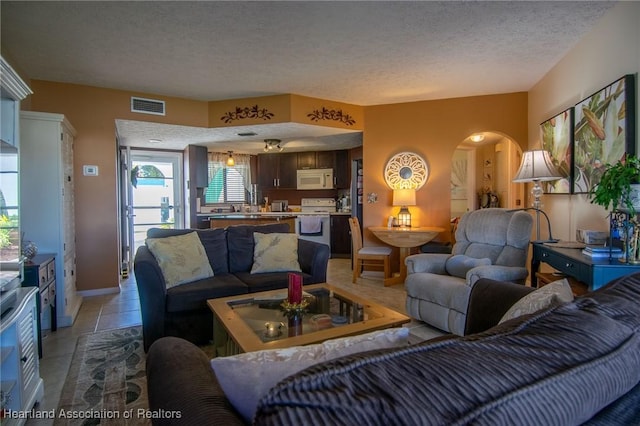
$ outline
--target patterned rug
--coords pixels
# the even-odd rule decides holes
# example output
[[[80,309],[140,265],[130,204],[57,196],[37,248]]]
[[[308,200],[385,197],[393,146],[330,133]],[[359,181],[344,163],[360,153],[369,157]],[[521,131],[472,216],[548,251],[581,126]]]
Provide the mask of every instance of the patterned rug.
[[[55,425],[150,425],[151,421],[144,416],[148,413],[145,368],[145,356],[143,348],[141,326],[113,330],[80,336],[60,398]],[[60,413],[65,413],[67,418],[61,418]]]

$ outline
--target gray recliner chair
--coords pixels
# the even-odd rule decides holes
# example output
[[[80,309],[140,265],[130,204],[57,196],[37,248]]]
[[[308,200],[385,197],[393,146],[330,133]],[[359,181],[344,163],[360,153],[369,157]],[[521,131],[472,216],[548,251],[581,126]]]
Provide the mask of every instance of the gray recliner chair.
[[[442,330],[459,335],[464,335],[468,303],[472,287],[481,277],[524,284],[528,275],[526,263],[533,221],[531,215],[524,211],[511,211],[499,208],[489,208],[466,213],[461,219],[455,234],[456,241],[450,254],[417,254],[408,256],[405,260],[407,271],[405,286],[407,294],[406,306],[407,314]]]

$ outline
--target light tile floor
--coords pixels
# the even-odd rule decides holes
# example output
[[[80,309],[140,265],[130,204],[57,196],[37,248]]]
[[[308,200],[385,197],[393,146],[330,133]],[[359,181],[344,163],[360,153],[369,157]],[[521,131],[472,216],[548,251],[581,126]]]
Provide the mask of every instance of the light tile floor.
[[[123,328],[141,324],[139,298],[134,276],[132,274],[120,283],[120,292],[103,296],[85,297],[73,326],[59,329],[55,332],[45,331],[43,342],[43,356],[40,360],[40,374],[44,381],[45,392],[43,400],[37,408],[39,410],[49,410],[57,408],[61,391],[74,353],[78,337],[83,334],[112,329]],[[383,287],[381,278],[366,275],[359,279],[357,284],[351,284],[352,271],[350,259],[330,259],[327,274],[327,282],[344,288],[352,292],[374,294],[374,299],[379,302],[404,313],[404,296],[403,284],[391,287]],[[441,331],[415,320],[405,325],[411,329],[412,338],[424,340],[443,335]],[[47,422],[30,420],[26,424],[30,426],[52,424]]]

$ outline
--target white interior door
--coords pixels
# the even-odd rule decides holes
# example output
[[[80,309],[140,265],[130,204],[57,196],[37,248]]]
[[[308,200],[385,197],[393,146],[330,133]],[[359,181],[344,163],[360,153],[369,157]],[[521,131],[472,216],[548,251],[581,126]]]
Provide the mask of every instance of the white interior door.
[[[154,227],[171,229],[184,227],[184,214],[182,189],[183,175],[182,171],[183,157],[181,152],[174,152],[135,150],[131,149],[126,159],[127,163],[125,178],[128,182],[126,186],[127,197],[123,204],[126,223],[128,262],[132,262],[137,248],[144,244],[147,230]]]

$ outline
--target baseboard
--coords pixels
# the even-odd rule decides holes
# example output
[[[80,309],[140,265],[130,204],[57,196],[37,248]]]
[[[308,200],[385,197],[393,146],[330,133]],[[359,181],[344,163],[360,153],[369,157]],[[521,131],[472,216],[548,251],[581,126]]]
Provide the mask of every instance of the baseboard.
[[[104,295],[118,293],[120,293],[120,288],[119,286],[117,287],[103,288],[99,289],[87,290],[78,291],[77,293],[83,297],[99,296]]]

